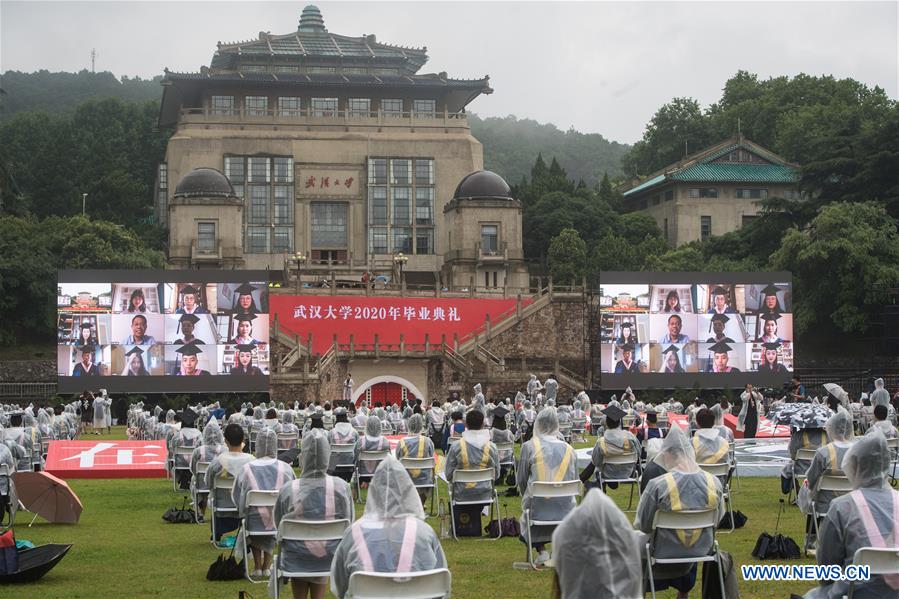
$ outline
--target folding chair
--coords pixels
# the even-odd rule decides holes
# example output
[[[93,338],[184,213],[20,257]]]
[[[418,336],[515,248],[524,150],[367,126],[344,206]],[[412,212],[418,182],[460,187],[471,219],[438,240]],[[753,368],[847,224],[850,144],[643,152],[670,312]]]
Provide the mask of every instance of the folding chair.
[[[278,531],[251,531],[246,525],[247,517],[242,518],[244,563],[245,577],[252,583],[257,583],[266,582],[263,580],[254,580],[250,574],[249,565],[250,558],[249,543],[251,537],[272,537],[277,538]],[[273,510],[279,494],[279,490],[251,490],[247,492],[245,508],[249,511],[250,508],[268,508]]]
[[[622,422],[622,429],[626,430],[630,429],[634,424],[636,420],[636,416],[629,415],[623,417]]]
[[[572,419],[571,433],[573,437],[577,437],[582,442],[585,434],[586,428],[586,418]]]
[[[502,535],[499,519],[499,502],[494,483],[495,470],[490,468],[482,469],[455,469],[449,486],[450,506],[450,516],[452,523],[452,532],[454,540],[458,540],[455,526],[454,505],[491,505],[489,520],[496,520],[500,535],[491,540],[499,539]],[[489,483],[490,487],[489,493],[490,499],[470,500],[464,501],[455,499],[455,488],[457,484],[467,484],[470,483]]]
[[[825,474],[821,476],[818,485],[818,492],[825,491],[835,492],[837,497],[850,492],[854,489],[846,476],[842,475],[833,475]],[[818,519],[827,514],[823,513],[818,513],[816,504],[818,502],[813,502],[812,511],[815,534],[817,539],[819,534]]]
[[[219,537],[216,535],[215,524],[216,516],[234,518],[238,516],[238,510],[231,500],[231,494],[235,480],[234,478],[217,476],[213,481],[213,487],[210,491],[209,498],[209,505],[211,513],[210,526],[212,537],[212,543],[215,547],[220,548],[220,546],[216,540]]]
[[[722,496],[728,509],[731,520],[731,526],[728,533],[733,533],[735,529],[733,515],[733,509],[730,491],[730,482],[733,469],[726,461],[721,463],[707,464],[698,463],[699,468],[717,478],[722,482],[723,494]]]
[[[803,448],[797,450],[796,456],[793,463],[793,487],[792,491],[798,496],[798,491],[806,477],[806,474],[796,474],[795,469],[796,462],[805,461],[810,465],[816,453],[816,449],[801,449]]]
[[[345,531],[351,524],[348,519],[317,521],[313,521],[283,518],[278,526],[276,541],[278,548],[278,552],[273,562],[272,568],[275,579],[275,599],[280,597],[280,578],[299,578],[330,577],[330,570],[318,572],[310,571],[293,571],[285,570],[282,563],[284,556],[283,541],[315,541],[324,542],[341,540]]]
[[[511,466],[516,479],[517,481],[517,462],[514,453],[514,442],[506,442],[502,443],[495,443],[499,457],[504,455],[508,456],[504,461],[500,461],[499,466]]]
[[[178,471],[185,471],[190,472],[190,462],[195,447],[187,447],[179,446],[175,448],[175,452],[173,458],[172,478],[173,482],[173,491],[178,492]],[[182,466],[179,466],[179,456],[186,465]]]
[[[332,457],[337,455],[336,461],[338,462],[334,469],[335,474],[339,472],[350,472],[354,474],[356,470],[355,457],[355,444],[351,443],[347,444],[343,444],[331,443],[330,448]],[[346,460],[348,464],[339,464],[343,461],[339,458],[348,455],[352,459]]]
[[[890,477],[894,484],[896,480],[896,474],[897,462],[899,462],[899,437],[887,439],[887,444],[891,457],[892,467]]]
[[[47,438],[42,438],[41,445],[41,455],[45,460],[48,452],[51,439]]]
[[[299,413],[298,412],[294,419],[294,423],[298,430],[298,437],[302,438],[302,433],[306,420],[306,416]]]
[[[550,482],[533,481],[529,483],[528,490],[532,506],[535,499],[555,499],[574,498],[575,505],[581,495],[580,480],[576,479],[568,481]],[[523,510],[524,532],[526,536],[526,563],[517,562],[512,565],[518,569],[530,567],[536,571],[537,567],[533,554],[531,531],[532,526],[558,526],[564,520],[531,520],[531,508]]]
[[[602,423],[602,417],[591,417],[590,423],[591,425],[591,435],[596,435],[598,430]]]
[[[359,435],[364,435],[366,430],[366,426],[354,426],[354,428]]]
[[[277,441],[278,451],[285,451],[297,447],[298,443],[298,435],[294,433],[277,433]]]
[[[350,576],[346,598],[351,599],[441,599],[450,597],[451,587],[451,572],[446,568],[433,570],[405,573],[355,572]]]
[[[571,443],[572,433],[572,426],[569,422],[563,425],[560,425],[559,430],[564,439],[567,443]]]
[[[196,473],[191,482],[191,496],[195,512],[195,522],[199,523],[200,512],[199,501],[201,496],[209,496],[210,492],[205,483],[206,472],[210,462],[198,462]]]
[[[256,440],[259,430],[260,429],[250,429],[248,437],[245,437],[249,439],[249,449],[251,453],[254,453]]]
[[[675,530],[690,530],[710,528],[714,531],[717,526],[717,508],[712,508],[705,510],[693,510],[675,511],[659,510],[654,514],[653,529],[649,541],[645,544],[646,561],[652,598],[656,599],[656,594],[652,567],[656,564],[678,564],[708,562],[714,561],[717,566],[721,597],[726,597],[722,565],[720,559],[718,541],[714,540],[708,553],[703,556],[672,558],[655,558],[653,552],[656,535],[656,531],[660,529]]]
[[[400,462],[410,475],[412,479],[412,474],[408,471],[417,470],[430,470],[432,483],[419,484],[413,479],[413,483],[416,489],[432,489],[430,501],[431,505],[429,511],[431,516],[437,515],[435,509],[435,501],[439,504],[439,488],[436,477],[436,458],[433,456],[429,457],[417,458],[410,457],[402,458]]]
[[[885,548],[861,547],[855,553],[853,559],[853,565],[867,565],[870,569],[870,575],[899,574],[899,549],[895,548]],[[849,599],[853,597],[855,581],[851,581],[848,594]]]
[[[356,475],[357,497],[361,498],[361,485],[363,477],[367,481],[372,479],[379,463],[388,457],[389,450],[381,450],[379,451],[360,451],[356,464]],[[377,462],[374,468],[372,468],[371,473],[363,473],[360,467],[360,463],[363,462]]]
[[[636,451],[617,455],[609,455],[603,456],[603,467],[597,469],[597,474],[600,485],[600,489],[604,492],[604,485],[607,483],[630,484],[630,492],[628,508],[625,512],[631,511],[634,490],[639,484],[639,475],[637,472],[639,461],[639,455]],[[603,476],[603,471],[606,465],[631,465],[632,467],[630,476],[618,479],[614,478],[607,478]]]

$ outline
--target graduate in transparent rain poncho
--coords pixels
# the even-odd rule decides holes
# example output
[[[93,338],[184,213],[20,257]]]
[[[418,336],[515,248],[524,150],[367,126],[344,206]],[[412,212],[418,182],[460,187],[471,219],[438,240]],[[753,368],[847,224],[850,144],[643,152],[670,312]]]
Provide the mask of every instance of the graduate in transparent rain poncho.
[[[359,439],[359,435],[349,420],[346,409],[341,407],[334,410],[335,420],[335,425],[327,434],[328,444],[355,445]],[[352,479],[353,471],[352,467],[355,463],[355,453],[331,453],[330,462],[328,469],[328,473],[339,477],[349,483]],[[338,470],[338,466],[345,467]]]
[[[465,414],[466,429],[462,434],[460,440],[453,444],[446,456],[445,471],[447,481],[452,482],[454,470],[494,469],[493,479],[499,478],[500,470],[497,447],[490,439],[490,431],[483,429],[484,413],[474,409]],[[453,495],[457,501],[483,501],[488,504],[492,499],[491,482],[481,483],[464,483],[454,484]]]
[[[211,461],[206,474],[206,486],[210,491],[210,496],[214,491],[215,478],[227,478],[236,479],[244,465],[253,460],[253,456],[243,451],[245,440],[245,433],[243,428],[239,423],[232,422],[225,426],[223,434],[227,450],[220,454]],[[222,517],[214,516],[213,525],[213,540],[217,542],[224,533],[234,530],[239,526],[239,519],[226,516]],[[222,508],[235,508],[230,493],[221,491],[215,498],[215,506]]]
[[[522,496],[522,510],[531,509],[531,520],[562,520],[575,506],[575,498],[531,498],[529,483],[537,481],[542,482],[556,482],[577,480],[577,459],[573,448],[558,437],[559,423],[555,409],[547,406],[537,415],[532,438],[522,445],[517,470],[517,485]],[[551,539],[552,527],[532,526],[531,539],[534,549],[539,553],[535,561],[539,565],[545,564],[551,557],[544,547]],[[526,543],[525,522],[523,516],[521,522],[522,533],[521,540]]]
[[[390,448],[388,439],[382,435],[382,428],[380,419],[376,416],[372,415],[368,419],[366,423],[365,435],[360,436],[356,444],[355,459],[358,460],[359,456],[362,451],[370,452],[377,451],[389,451]],[[374,472],[377,465],[377,461],[364,460],[359,462],[358,470],[363,476],[370,476]]]
[[[352,523],[355,519],[354,505],[350,485],[342,479],[328,475],[327,470],[331,454],[328,438],[323,430],[313,429],[301,440],[301,472],[300,477],[281,488],[274,511],[275,524],[279,525],[285,519],[320,521],[345,519]],[[280,550],[280,569],[289,572],[321,572],[328,571],[338,544],[336,541],[283,541]],[[323,599],[327,589],[327,579],[323,577],[294,577],[292,581],[293,598],[304,599],[309,595],[314,599]]]
[[[408,435],[399,440],[395,450],[396,459],[411,458],[426,458],[435,456],[435,449],[432,440],[423,434],[423,422],[420,414],[415,414],[410,417],[408,428]],[[415,485],[429,485],[434,483],[433,476],[433,470],[427,469],[423,470],[413,469],[408,471]],[[432,490],[428,488],[422,488],[418,490],[422,501],[426,500]]]
[[[643,598],[640,533],[634,531],[625,515],[608,496],[597,489],[591,489],[579,505],[570,512],[552,534],[555,580],[558,586],[555,596],[562,599],[590,599],[602,597],[621,599]]]
[[[819,491],[818,488],[822,475],[843,475],[841,466],[844,456],[854,441],[853,425],[850,413],[844,409],[839,408],[836,414],[830,417],[825,424],[825,431],[830,442],[816,450],[815,455],[807,472],[808,492],[808,499],[815,502],[815,506],[819,514],[824,515],[827,511],[831,502],[838,494],[832,491]],[[811,514],[811,507],[809,503],[803,511],[807,514]],[[801,508],[804,502],[799,501]]]
[[[194,448],[200,445],[202,441],[202,434],[196,427],[197,413],[187,407],[180,415],[181,421],[181,427],[172,437],[170,443],[170,455],[173,455],[175,459],[175,465],[178,475],[178,481],[181,489],[189,489],[191,474],[189,471],[190,463],[187,457],[176,453],[177,447],[190,448]]]
[[[14,520],[18,505],[18,498],[15,489],[15,484],[12,477],[16,471],[16,460],[6,443],[0,443],[0,465],[6,465],[8,474],[6,476],[0,475],[0,526],[10,525]],[[2,428],[0,428],[0,439],[2,439]]]
[[[372,480],[365,507],[364,515],[348,529],[338,546],[331,566],[331,592],[340,599],[346,596],[350,577],[355,572],[379,572],[404,573],[446,568],[447,562],[438,538],[432,527],[425,522],[422,504],[410,477],[401,464],[391,455],[378,466]]]
[[[296,478],[289,464],[277,459],[277,436],[273,429],[263,428],[257,435],[255,449],[256,459],[245,464],[240,471],[232,490],[232,500],[237,507],[240,515],[245,521],[246,531],[276,531],[272,508],[260,507],[246,508],[246,502],[249,490],[279,490],[286,484]],[[253,536],[247,538],[251,544],[255,567],[253,577],[269,576],[275,540],[275,536]]]
[[[191,456],[190,465],[190,470],[192,477],[192,483],[197,491],[208,491],[205,478],[197,476],[198,464],[203,463],[210,464],[218,456],[226,451],[223,433],[217,421],[213,416],[207,423],[202,433],[202,445],[195,448]],[[202,523],[207,503],[208,497],[205,493],[201,493],[196,507],[198,518]]]
[[[585,468],[580,477],[585,483],[589,480],[596,470],[601,469],[603,478],[620,479],[631,477],[635,470],[635,464],[640,461],[636,459],[634,464],[605,464],[605,457],[632,454],[640,450],[640,445],[635,436],[628,431],[621,428],[621,423],[624,416],[624,411],[610,403],[610,406],[603,410],[605,417],[605,429],[593,448],[590,465]],[[617,488],[617,483],[608,483],[610,488]]]
[[[891,465],[887,441],[879,430],[857,440],[846,453],[841,464],[842,469],[854,490],[833,500],[821,525],[816,554],[818,565],[838,565],[844,568],[852,563],[856,551],[863,547],[899,547],[899,494],[888,485],[888,475]],[[870,580],[855,583],[853,598],[862,599],[899,598],[899,574],[888,575],[872,575]],[[849,582],[837,581],[829,584],[825,582],[808,592],[804,597],[816,599],[844,597],[848,590]]]
[[[676,511],[716,509],[716,523],[721,519],[724,513],[721,484],[715,477],[699,469],[690,440],[680,427],[673,426],[665,438],[659,453],[654,459],[666,472],[648,482],[639,500],[634,527],[647,534],[652,534],[653,519],[657,510]],[[654,555],[659,558],[671,558],[694,557],[707,555],[714,541],[714,531],[708,528],[691,530],[657,530],[654,534]],[[697,568],[695,564],[656,565],[652,572],[657,590],[663,590],[671,586],[679,591],[678,597],[682,599],[688,595],[696,581]]]

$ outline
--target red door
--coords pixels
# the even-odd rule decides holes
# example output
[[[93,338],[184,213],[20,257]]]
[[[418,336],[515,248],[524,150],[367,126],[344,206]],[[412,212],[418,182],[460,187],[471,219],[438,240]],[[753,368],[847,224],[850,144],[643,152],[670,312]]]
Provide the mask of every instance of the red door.
[[[373,407],[378,404],[385,406],[389,404],[399,404],[403,399],[403,392],[404,388],[401,384],[389,382],[378,383],[370,387],[370,403],[369,405]],[[364,394],[359,399],[359,403],[366,398]]]

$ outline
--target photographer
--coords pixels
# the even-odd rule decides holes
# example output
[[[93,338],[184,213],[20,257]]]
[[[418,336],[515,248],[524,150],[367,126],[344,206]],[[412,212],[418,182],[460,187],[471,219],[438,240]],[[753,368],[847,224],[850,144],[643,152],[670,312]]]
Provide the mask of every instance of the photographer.
[[[789,396],[793,402],[801,402],[806,400],[806,390],[798,375],[794,375],[789,385]]]

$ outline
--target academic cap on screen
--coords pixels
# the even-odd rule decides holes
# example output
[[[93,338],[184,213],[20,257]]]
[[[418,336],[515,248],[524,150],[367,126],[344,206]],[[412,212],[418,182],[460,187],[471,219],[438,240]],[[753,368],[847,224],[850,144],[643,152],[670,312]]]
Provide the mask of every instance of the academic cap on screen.
[[[257,315],[253,314],[239,314],[235,316],[235,319],[239,321],[251,321],[257,318]]]
[[[145,352],[140,347],[136,346],[129,351],[124,355],[128,356],[134,354],[140,356]]]
[[[620,422],[626,413],[618,407],[613,405],[606,408],[601,412],[607,416],[607,417]]]
[[[679,348],[675,345],[669,345],[668,347],[662,350],[663,354],[671,352],[678,352]]]
[[[193,314],[184,314],[180,316],[179,322],[189,322],[195,325],[200,319],[199,317]]]
[[[81,353],[91,353],[95,352],[96,348],[94,346],[90,345],[86,345],[81,348]]]
[[[248,283],[244,283],[239,286],[234,290],[240,295],[249,295],[258,288],[253,286]]]
[[[717,314],[717,313],[712,316],[711,321],[712,322],[719,321],[725,324],[731,319],[726,315],[724,314]]]
[[[189,343],[184,345],[183,345],[175,350],[178,353],[189,356],[198,354],[199,353],[203,353],[202,349],[198,345],[194,343]]]
[[[251,343],[247,344],[240,344],[236,345],[237,351],[240,352],[251,352],[255,349],[255,344]]]
[[[763,295],[776,295],[780,289],[773,284],[769,284],[764,288],[761,291]]]
[[[634,350],[634,346],[631,342],[627,342],[619,346],[619,350],[620,349],[624,351],[632,351]]]
[[[733,350],[726,342],[718,342],[709,347],[709,350],[715,353],[725,353]]]
[[[777,342],[767,342],[762,344],[765,350],[776,350],[781,347],[781,343]]]
[[[195,287],[192,286],[192,285],[188,285],[184,287],[180,290],[181,295],[182,294],[189,294],[198,295],[201,291]]]
[[[89,322],[82,322],[80,326],[81,329],[88,329],[92,328],[92,324]]]
[[[761,319],[765,321],[776,321],[781,318],[782,314],[775,312],[768,312],[761,315]]]

